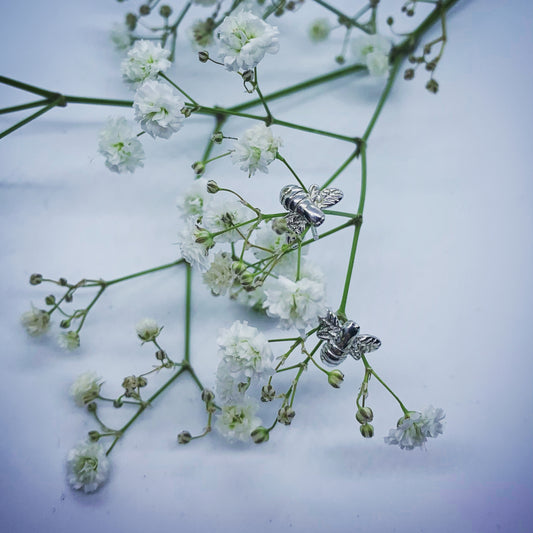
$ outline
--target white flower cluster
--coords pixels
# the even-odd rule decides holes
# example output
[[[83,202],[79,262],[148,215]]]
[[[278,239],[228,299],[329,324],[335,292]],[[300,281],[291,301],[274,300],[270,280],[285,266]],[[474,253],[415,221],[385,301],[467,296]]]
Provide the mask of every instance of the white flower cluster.
[[[247,396],[245,392],[251,384],[269,376],[274,373],[274,357],[269,344],[265,336],[246,322],[237,321],[228,329],[221,330],[217,342],[220,348],[219,352],[222,358],[217,370],[216,383],[217,397],[222,404],[222,411],[218,416],[215,426],[222,435],[231,441],[237,440],[250,441],[250,434],[262,421],[256,416],[257,404],[254,400]]]
[[[99,151],[106,159],[105,165],[112,171],[119,173],[128,172],[132,172],[137,168],[143,166],[144,152],[142,145],[134,133],[133,128],[123,116],[118,118],[110,118],[105,126],[99,134]]]
[[[36,337],[46,333],[50,327],[50,317],[49,313],[45,311],[32,306],[31,310],[22,314],[20,320],[27,333],[31,336]]]
[[[159,334],[162,328],[160,328],[157,322],[153,319],[148,318],[144,318],[136,324],[136,332],[138,337],[144,342],[149,342],[154,340]]]
[[[389,70],[389,53],[391,49],[391,42],[384,36],[377,34],[371,35],[363,35],[354,39],[352,46],[353,52],[357,60],[367,65],[370,74],[375,77],[383,77],[387,75]]]
[[[163,49],[159,43],[154,44],[153,42],[146,40],[138,40],[128,52],[126,57],[121,65],[121,70],[124,80],[129,83],[135,85],[143,82],[148,79],[153,79],[157,76],[159,72],[164,72],[169,68],[171,64],[168,58],[171,53],[167,50]]]
[[[72,487],[77,490],[83,489],[85,493],[94,492],[107,478],[110,466],[104,448],[101,444],[93,442],[83,442],[69,452],[67,460],[67,465],[68,471],[67,478]]]
[[[263,58],[265,53],[276,54],[279,49],[278,37],[279,33],[278,29],[268,24],[258,17],[246,11],[241,12],[226,17],[218,29],[217,35],[218,41],[219,55],[227,70],[233,71],[254,69]]]
[[[279,147],[282,143],[280,138],[275,138],[272,133],[271,129],[262,122],[245,131],[244,133],[234,145],[234,150],[231,157],[234,164],[240,164],[240,169],[247,172],[250,178],[257,170],[268,174],[268,166],[276,157]]]
[[[82,407],[97,398],[100,392],[101,384],[101,378],[93,372],[86,372],[82,374],[75,380],[70,389],[70,394],[78,406]]]
[[[132,37],[127,25],[123,24],[115,23],[112,28],[110,35],[111,40],[115,46],[117,50],[122,52],[126,50],[131,46],[132,42]]]
[[[184,102],[180,95],[171,87],[167,84],[151,79],[149,79],[140,85],[135,94],[133,105],[135,113],[135,118],[140,124],[143,130],[154,138],[159,137],[167,139],[174,133],[181,129],[183,120],[185,117],[181,111],[184,106]]]
[[[401,449],[406,449],[410,450],[416,447],[422,447],[429,437],[434,438],[443,433],[443,425],[442,420],[446,417],[442,408],[434,408],[430,406],[421,413],[415,412],[410,412],[408,416],[402,417],[398,422],[397,428],[390,430],[388,436],[384,438],[386,444],[399,445]]]

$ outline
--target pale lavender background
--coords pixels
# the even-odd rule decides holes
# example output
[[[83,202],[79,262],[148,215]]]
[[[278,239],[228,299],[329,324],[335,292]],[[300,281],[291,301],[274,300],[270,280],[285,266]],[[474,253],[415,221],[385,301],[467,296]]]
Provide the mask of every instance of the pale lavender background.
[[[462,1],[449,18],[449,43],[437,74],[442,90],[436,98],[424,90],[423,75],[411,83],[398,82],[372,136],[368,153],[369,177],[368,201],[348,311],[366,330],[380,336],[384,347],[372,357],[376,367],[412,409],[441,405],[447,412],[446,432],[423,451],[403,452],[381,440],[400,414],[390,397],[374,382],[369,396],[376,415],[376,439],[362,440],[353,417],[355,395],[362,367],[349,360],[342,366],[347,381],[335,391],[311,368],[299,391],[293,427],[276,430],[267,446],[235,449],[216,436],[178,449],[174,436],[183,428],[199,432],[205,423],[192,384],[185,383],[170,392],[126,436],[112,455],[113,467],[109,482],[92,497],[72,491],[65,483],[64,457],[94,424],[67,399],[70,383],[82,370],[97,370],[112,388],[123,376],[152,365],[150,350],[140,349],[132,328],[138,319],[150,315],[166,325],[161,340],[177,354],[183,343],[183,273],[167,272],[113,288],[106,294],[86,323],[79,353],[65,354],[56,347],[53,337],[37,342],[25,337],[17,317],[48,293],[26,284],[32,271],[76,280],[84,276],[111,278],[175,259],[177,224],[175,197],[191,180],[190,164],[200,156],[211,120],[194,119],[168,142],[146,140],[147,166],[132,176],[110,174],[96,152],[96,136],[107,116],[129,112],[107,108],[74,106],[56,110],[0,142],[2,320],[0,334],[3,340],[0,455],[0,524],[8,533],[173,530],[201,531],[319,531],[530,532],[533,514],[531,312],[532,297],[531,68],[533,5],[527,1]],[[69,94],[130,98],[117,73],[120,59],[108,43],[107,30],[123,16],[125,6],[111,0],[30,2],[5,5],[0,22],[1,74]],[[380,83],[353,77],[271,105],[275,116],[347,133],[361,134],[380,90]],[[339,43],[314,47],[305,38],[307,23],[321,11],[309,0],[301,10],[278,21],[282,36],[280,53],[261,64],[265,93],[332,67]],[[216,361],[215,331],[241,318],[268,329],[269,321],[253,318],[223,298],[216,300],[195,280],[193,355],[204,383],[213,384]],[[349,153],[349,145],[277,128],[285,141],[283,152],[308,183],[322,182]],[[216,67],[190,63],[186,42],[171,75],[202,102],[226,104],[246,99],[236,79]],[[275,162],[269,175],[249,179],[225,161],[208,175],[236,186],[268,211],[276,208],[277,190],[288,181],[286,172]],[[348,252],[348,232],[313,249],[310,255],[328,271],[330,302],[339,302]],[[359,163],[338,181],[346,193],[343,210],[356,209]],[[30,100],[19,92],[0,87],[2,106]],[[232,121],[226,131],[237,136],[248,123]],[[383,14],[398,13],[398,2],[384,2]],[[0,130],[13,124],[14,116],[0,116]]]

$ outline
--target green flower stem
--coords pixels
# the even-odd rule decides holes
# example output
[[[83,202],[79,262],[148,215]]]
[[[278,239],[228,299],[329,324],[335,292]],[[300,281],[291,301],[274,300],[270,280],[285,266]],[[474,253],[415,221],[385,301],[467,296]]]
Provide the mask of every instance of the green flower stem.
[[[351,154],[334,173],[320,188],[323,189],[329,186],[348,166],[355,158],[359,156],[360,151],[360,147],[359,143],[357,147]]]
[[[357,142],[357,138],[335,133],[329,131],[317,129],[280,120],[274,118],[271,124],[286,127],[297,130],[329,137],[348,142],[352,143]]]
[[[267,115],[265,122],[265,123],[268,127],[272,122],[273,118],[273,116],[261,91],[258,82],[257,67],[255,67],[254,70],[254,87],[257,92],[265,110]]]
[[[199,104],[191,97],[180,87],[163,73],[164,72],[159,72],[158,75],[162,78],[164,79],[171,85],[175,88],[191,102],[195,105]]]
[[[5,114],[18,111],[32,108],[36,107],[43,106],[50,103],[50,100],[46,99],[42,99],[44,100],[40,100],[19,105],[0,109],[0,114]]]
[[[337,313],[345,317],[345,311],[353,270],[359,235],[361,227],[361,223],[355,225],[354,229],[354,233],[347,271],[341,303],[337,312]],[[359,204],[357,214],[361,218],[363,213],[366,194],[367,169],[366,164],[366,149],[364,145],[362,145],[360,154],[361,158],[361,188]]]
[[[304,184],[289,164],[284,157],[282,157],[277,151],[276,155],[276,159],[277,159],[283,163],[289,170],[295,178],[299,184],[304,190],[307,193],[307,189]]]
[[[106,288],[106,286],[102,286],[93,299],[89,304],[85,310],[84,309],[83,315],[77,328],[76,331],[78,333],[80,332],[89,313],[89,312],[96,302],[100,297],[102,295]]]
[[[369,28],[365,25],[358,23],[355,18],[353,18],[345,14],[333,6],[332,6],[323,0],[313,0],[318,4],[340,17],[350,22],[351,25],[358,28],[367,33],[370,33]]]
[[[14,87],[25,91],[45,97],[49,101],[56,99],[60,94],[44,89],[12,79],[4,76],[0,76],[0,83]]]
[[[362,65],[353,65],[335,70],[326,74],[311,78],[305,81],[285,88],[263,96],[263,99],[268,102],[278,99],[314,86],[322,84],[339,78],[344,77],[356,72],[366,71],[366,67]],[[235,111],[240,111],[263,104],[261,97],[253,100],[230,107],[228,110]]]
[[[209,157],[215,144],[212,139],[212,136],[219,131],[227,119],[227,116],[216,116],[216,122],[211,135],[205,149],[203,154],[201,160],[204,164]]]
[[[344,217],[352,219],[358,216],[356,214],[345,212],[332,210],[326,209],[322,209],[323,213],[325,214]]]
[[[202,162],[203,164],[207,164],[218,159],[225,157],[229,155],[234,151],[232,150],[230,150],[220,155],[214,157],[208,160],[202,160]]]
[[[329,376],[330,372],[321,366],[315,361],[313,357],[310,357],[310,361],[320,370],[324,373]]]
[[[190,264],[186,263],[186,288],[185,311],[185,336],[184,357],[183,361],[189,364],[190,360],[190,348],[191,326],[191,303],[192,281],[192,268]],[[191,374],[195,379],[195,374],[193,373],[191,368],[187,365],[185,368],[191,369]]]
[[[292,341],[296,341],[302,339],[299,337],[292,337],[290,338],[281,338],[269,339],[268,342],[283,342]]]
[[[86,104],[93,105],[103,105],[119,107],[127,107],[131,108],[133,105],[133,101],[131,100],[107,99],[101,98],[82,97],[66,95],[65,98],[66,103]]]
[[[365,355],[362,355],[362,359],[366,369],[368,369],[371,373],[397,401],[406,416],[409,412],[408,410],[398,397],[388,386],[378,375],[371,366],[366,359]]]
[[[317,240],[320,240],[332,234],[347,228],[351,226],[360,226],[361,222],[361,218],[356,216],[351,218],[351,220],[332,229],[319,235]],[[311,238],[302,242],[301,246],[306,246],[316,242],[313,238]]]
[[[34,120],[40,116],[58,105],[62,102],[63,97],[61,96],[46,106],[41,108],[40,110],[26,118],[0,133],[0,139],[6,136],[15,131],[26,124]]]

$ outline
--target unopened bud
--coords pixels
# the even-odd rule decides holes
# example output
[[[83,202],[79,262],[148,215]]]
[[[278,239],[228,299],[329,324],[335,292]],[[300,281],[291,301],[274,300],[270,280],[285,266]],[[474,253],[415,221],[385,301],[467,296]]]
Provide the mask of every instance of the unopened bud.
[[[244,82],[252,82],[254,79],[254,74],[252,70],[247,70],[242,73],[242,78]]]
[[[45,299],[45,303],[48,305],[54,305],[55,303],[55,296],[53,295],[48,295]]]
[[[183,431],[178,434],[177,439],[178,443],[181,444],[185,444],[189,443],[192,439],[192,437],[189,431]]]
[[[412,9],[408,9],[406,12],[407,16],[411,17],[414,16],[414,10]]]
[[[217,183],[213,180],[209,180],[207,184],[207,191],[208,193],[213,194],[217,193],[220,189]]]
[[[70,319],[64,319],[60,321],[60,326],[62,329],[66,329],[70,327]]]
[[[410,68],[409,68],[405,70],[404,75],[404,79],[407,80],[411,80],[414,78],[415,74],[415,73],[414,69]]]
[[[67,284],[67,279],[62,277],[58,280],[59,285],[64,286],[68,285]]]
[[[364,424],[373,420],[373,413],[371,408],[367,407],[363,407],[357,410],[356,417],[357,421],[361,424]]]
[[[123,404],[122,400],[118,399],[117,399],[113,401],[113,407],[116,408],[120,408],[124,405]]]
[[[231,270],[236,274],[239,275],[246,271],[246,266],[243,262],[239,261],[234,261],[231,266]]]
[[[438,93],[439,85],[438,83],[434,78],[430,79],[426,85],[426,89],[430,92],[434,94]]]
[[[191,165],[191,167],[197,176],[201,176],[205,171],[205,164],[199,161],[197,161]]]
[[[43,277],[41,274],[35,273],[30,276],[29,283],[32,285],[37,285],[41,283],[43,278]]]
[[[345,63],[345,59],[344,56],[340,55],[339,55],[335,57],[335,59],[336,63],[341,65]]]
[[[166,354],[165,351],[160,349],[161,350],[157,350],[155,354],[156,359],[162,361],[166,358]]]
[[[374,429],[372,425],[367,423],[361,426],[360,425],[360,429],[361,435],[365,438],[372,438],[374,434]]]
[[[210,246],[213,244],[213,239],[211,234],[209,231],[201,229],[196,232],[195,235],[196,236],[195,241],[196,243],[203,244]]]
[[[243,395],[247,391],[250,386],[251,381],[249,380],[245,382],[239,382],[237,386],[238,391]]]
[[[185,106],[181,108],[180,111],[185,117],[185,118],[189,118],[191,115],[194,109],[189,106]]]
[[[213,392],[209,389],[203,389],[201,396],[202,401],[206,403],[212,402],[214,400],[215,396]]]
[[[159,13],[162,17],[167,18],[172,14],[172,8],[168,5],[165,4],[160,7]]]
[[[269,439],[269,432],[265,427],[261,426],[258,427],[252,431],[250,435],[254,443],[258,444],[260,443],[267,442]]]
[[[425,67],[427,71],[434,71],[436,68],[437,64],[435,61],[431,61],[427,63]]]
[[[145,16],[149,14],[151,10],[149,5],[145,4],[144,4],[140,6],[139,11],[140,15]]]
[[[220,144],[223,142],[224,136],[222,132],[219,131],[214,134],[213,134],[211,138],[212,142],[217,143],[215,144]]]
[[[87,404],[87,408],[89,412],[96,412],[97,408],[97,404],[94,402],[89,402],[91,403]]]
[[[262,387],[261,394],[261,401],[264,402],[268,402],[274,399],[276,393],[275,392],[274,388],[270,384]]]
[[[209,60],[209,54],[207,51],[203,50],[198,53],[198,58],[200,62],[205,63]]]
[[[295,411],[290,407],[288,406],[284,406],[278,411],[278,415],[277,418],[278,422],[282,423],[286,425],[290,425],[295,415]]]
[[[72,292],[71,294],[70,292],[65,295],[65,302],[69,303],[72,302],[73,298]]]
[[[137,379],[138,387],[145,387],[147,384],[147,379],[141,376]]]
[[[340,388],[340,386],[344,380],[344,375],[340,370],[336,369],[328,373],[328,382],[332,387],[336,388]]]
[[[131,31],[135,30],[137,22],[137,16],[133,13],[128,13],[126,16],[125,21],[127,26]]]
[[[254,275],[247,271],[243,271],[239,276],[239,281],[245,290],[248,288],[252,287],[254,282]]]
[[[88,432],[89,441],[96,442],[100,439],[101,435],[98,431],[93,430]]]
[[[393,17],[389,16],[386,21],[387,25],[392,26],[394,24],[394,20]]]

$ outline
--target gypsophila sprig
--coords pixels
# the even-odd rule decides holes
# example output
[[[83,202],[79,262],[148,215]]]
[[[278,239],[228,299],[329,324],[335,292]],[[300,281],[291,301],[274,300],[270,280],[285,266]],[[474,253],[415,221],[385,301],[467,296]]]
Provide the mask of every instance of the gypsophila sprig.
[[[226,17],[218,29],[216,34],[218,41],[218,53],[227,70],[234,71],[255,69],[266,53],[273,54],[277,53],[279,49],[279,32],[277,28],[268,24],[255,15],[245,11]]]
[[[144,318],[137,323],[136,328],[136,332],[138,337],[144,342],[149,342],[155,340],[159,334],[162,328],[160,328],[157,322],[153,319],[148,318]]]
[[[387,75],[389,70],[389,53],[391,49],[391,42],[385,37],[378,34],[372,35],[361,35],[353,40],[352,49],[356,60],[366,64],[370,74],[375,77],[382,77]]]
[[[49,313],[45,311],[32,306],[31,310],[22,314],[20,319],[22,324],[26,331],[30,336],[35,337],[42,335],[48,331],[50,327],[50,317]]]
[[[129,172],[132,173],[139,167],[144,167],[143,160],[145,156],[141,142],[137,138],[132,127],[123,116],[109,119],[105,127],[100,131],[98,150],[106,159],[105,164],[111,171],[119,173]]]
[[[59,334],[58,339],[58,343],[60,347],[68,351],[72,351],[76,349],[80,346],[80,339],[79,335],[77,331],[70,331],[64,332]]]
[[[251,432],[262,423],[260,418],[256,416],[257,406],[256,402],[249,398],[243,398],[241,403],[222,406],[221,411],[217,416],[215,426],[219,433],[230,442],[240,441],[245,442],[251,442]]]
[[[110,463],[106,456],[105,449],[101,444],[93,442],[83,442],[69,452],[67,460],[68,475],[67,476],[68,481],[73,488],[77,490],[82,490],[86,493],[95,492],[107,479],[110,467]]]
[[[135,113],[135,118],[140,124],[143,130],[154,138],[158,137],[168,139],[174,133],[180,130],[185,117],[181,111],[184,105],[184,101],[181,97],[173,88],[166,84],[155,80],[149,79],[139,86],[135,94],[133,106]]]
[[[78,406],[82,407],[86,405],[97,398],[99,395],[102,383],[101,384],[101,379],[95,372],[86,372],[79,375],[70,388],[70,394]]]

